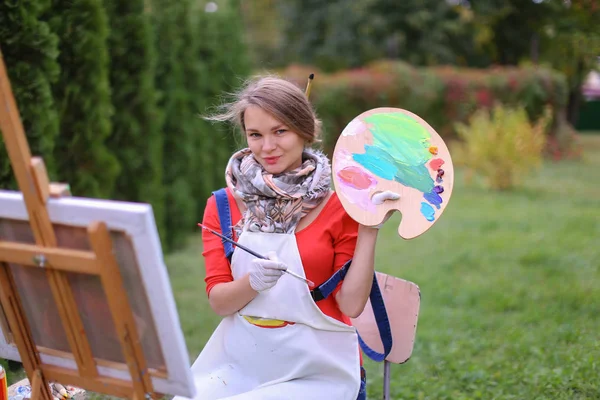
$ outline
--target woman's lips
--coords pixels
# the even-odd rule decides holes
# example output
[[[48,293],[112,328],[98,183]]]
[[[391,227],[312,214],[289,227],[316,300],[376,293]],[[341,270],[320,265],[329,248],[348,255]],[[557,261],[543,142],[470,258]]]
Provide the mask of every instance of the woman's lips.
[[[269,157],[263,158],[267,164],[271,165],[276,164],[280,157],[279,156],[277,157]]]

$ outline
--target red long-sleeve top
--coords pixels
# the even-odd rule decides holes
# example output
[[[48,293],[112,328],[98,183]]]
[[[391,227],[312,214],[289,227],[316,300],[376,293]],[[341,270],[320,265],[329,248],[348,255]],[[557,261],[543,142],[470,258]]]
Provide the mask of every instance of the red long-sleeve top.
[[[356,244],[358,225],[346,212],[342,206],[337,196],[334,192],[317,217],[306,227],[295,234],[301,259],[307,278],[312,281],[318,286],[327,280],[353,256]],[[216,284],[233,281],[230,265],[225,255],[222,243],[220,238],[203,229],[202,237],[204,245],[203,254],[205,259],[206,273],[205,281],[207,296]],[[335,295],[341,287],[341,282],[334,292],[327,298],[316,303],[324,314],[350,325],[350,319],[341,312],[335,299]],[[204,225],[220,233],[220,226],[215,198],[213,196],[208,200],[203,219]],[[241,219],[241,213],[230,190],[227,189],[232,221],[234,225]]]

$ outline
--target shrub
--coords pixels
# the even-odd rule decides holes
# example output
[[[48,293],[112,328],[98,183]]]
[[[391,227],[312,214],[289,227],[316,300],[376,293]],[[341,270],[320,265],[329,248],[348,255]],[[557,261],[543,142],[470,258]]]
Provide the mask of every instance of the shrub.
[[[107,43],[109,32],[109,22],[101,0],[76,0],[67,2],[56,2],[50,12],[49,24],[59,37],[59,61],[61,69],[59,80],[53,87],[54,98],[59,110],[60,126],[60,134],[57,138],[54,151],[60,181],[69,183],[75,195],[80,196],[100,198],[109,198],[113,191],[113,186],[120,170],[120,166],[116,158],[110,151],[106,144],[112,128],[111,120],[114,110],[111,100],[111,93],[109,73],[109,57]]]
[[[524,108],[508,108],[501,105],[495,105],[492,110],[482,109],[475,112],[469,119],[469,124],[456,123],[456,130],[462,142],[453,145],[453,159],[456,165],[464,165],[467,170],[467,180],[475,174],[483,176],[491,188],[502,190],[509,189],[518,183],[518,179],[540,165],[546,140],[545,133],[550,124],[551,118],[550,107],[546,108],[545,113],[535,123],[531,123]]]
[[[152,205],[154,216],[161,238],[165,238],[164,219],[165,197],[162,180],[163,160],[162,114],[157,106],[158,96],[154,81],[156,65],[156,54],[150,17],[144,8],[145,4],[144,0],[106,0],[104,3],[109,17],[110,29],[109,43],[110,61],[110,82],[112,90],[112,102],[115,109],[112,120],[112,131],[107,143],[111,151],[117,158],[122,170],[116,181],[112,198],[120,200],[147,202]]]
[[[524,68],[508,67],[488,69],[471,69],[450,67],[416,68],[402,62],[380,61],[363,68],[339,72],[334,74],[317,73],[311,93],[311,100],[324,123],[324,150],[331,154],[340,133],[350,121],[364,111],[380,107],[393,107],[402,108],[415,113],[424,119],[446,140],[456,138],[455,122],[466,123],[472,114],[482,108],[488,109],[498,103],[512,107],[523,106],[531,120],[537,120],[546,106],[551,106],[553,121],[558,121],[564,113],[567,100],[567,88],[564,76],[552,70],[541,68]],[[279,73],[302,87],[306,84],[306,70],[296,65]],[[560,124],[554,123],[547,132],[550,137],[555,137],[560,131]],[[568,146],[572,136],[562,135],[558,146]]]
[[[56,179],[56,164],[52,154],[59,131],[59,120],[55,102],[52,93],[52,84],[57,81],[60,70],[58,62],[58,38],[50,29],[47,22],[42,19],[49,6],[49,2],[12,2],[0,1],[0,47],[27,139],[33,155],[43,156],[50,178]],[[17,189],[7,153],[0,134],[0,189]]]

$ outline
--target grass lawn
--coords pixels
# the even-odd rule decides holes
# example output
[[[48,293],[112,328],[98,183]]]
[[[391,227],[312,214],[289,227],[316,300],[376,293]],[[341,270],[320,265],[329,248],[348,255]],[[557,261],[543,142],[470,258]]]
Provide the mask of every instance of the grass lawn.
[[[414,282],[420,286],[422,299],[416,342],[411,360],[405,364],[392,366],[393,381],[391,388],[392,399],[600,399],[600,247],[600,136],[585,135],[582,140],[587,150],[582,161],[574,162],[548,163],[520,189],[505,193],[495,193],[480,187],[465,187],[458,178],[450,204],[438,223],[426,234],[410,241],[401,240],[395,232],[399,216],[386,223],[377,246],[377,269]],[[210,312],[204,292],[200,239],[195,237],[186,250],[168,257],[167,262],[191,358],[195,358],[220,320]],[[382,398],[382,365],[368,362],[369,398]]]
[[[600,389],[600,239],[600,135],[583,135],[585,153],[582,161],[548,162],[517,191],[497,193],[480,187],[466,187],[457,176],[453,197],[441,220],[425,235],[410,241],[401,240],[395,232],[400,216],[393,217],[382,230],[377,249],[377,269],[414,282],[420,286],[422,298],[416,343],[411,360],[403,365],[392,365],[392,399],[600,399]],[[168,256],[166,260],[192,362],[220,320],[209,308],[204,290],[200,237],[194,236],[185,250]],[[367,361],[370,400],[382,398],[382,365]]]

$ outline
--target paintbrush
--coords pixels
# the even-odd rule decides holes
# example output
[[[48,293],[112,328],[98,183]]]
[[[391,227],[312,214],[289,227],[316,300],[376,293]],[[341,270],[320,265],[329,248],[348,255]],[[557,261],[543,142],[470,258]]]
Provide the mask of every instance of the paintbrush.
[[[227,241],[239,248],[253,255],[258,258],[268,260],[268,258],[246,247],[223,235],[222,235],[215,231],[207,227],[200,223],[198,223],[198,226]],[[284,272],[290,275],[307,283],[311,287],[315,286],[313,282],[293,272],[286,269]]]
[[[311,85],[314,78],[314,73],[311,73],[309,76],[308,82],[305,90],[305,94],[308,99],[310,95]]]

